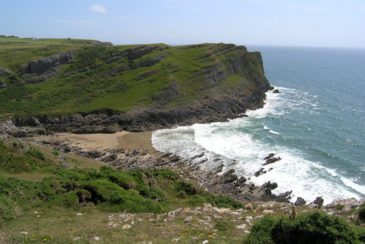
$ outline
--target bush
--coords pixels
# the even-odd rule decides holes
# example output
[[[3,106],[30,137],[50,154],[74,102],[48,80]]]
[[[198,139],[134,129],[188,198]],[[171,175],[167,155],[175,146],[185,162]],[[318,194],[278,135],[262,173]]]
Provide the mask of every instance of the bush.
[[[244,243],[253,244],[269,244],[274,243],[273,239],[272,238],[272,230],[277,222],[278,222],[278,219],[272,216],[268,215],[266,216],[265,216],[254,224],[249,235],[246,239]]]
[[[358,211],[358,218],[360,222],[365,223],[365,204],[364,204],[361,206],[360,207]]]
[[[178,181],[176,184],[175,188],[178,196],[180,197],[191,196],[197,194],[197,190],[191,183],[183,181]]]
[[[286,217],[279,217],[267,216],[256,222],[252,229],[251,233],[246,240],[247,243],[299,243],[297,244],[304,243],[318,244],[325,243],[360,243],[359,234],[353,226],[341,219],[337,217],[330,216],[324,213],[318,212],[311,212],[313,213],[301,214],[294,221]]]

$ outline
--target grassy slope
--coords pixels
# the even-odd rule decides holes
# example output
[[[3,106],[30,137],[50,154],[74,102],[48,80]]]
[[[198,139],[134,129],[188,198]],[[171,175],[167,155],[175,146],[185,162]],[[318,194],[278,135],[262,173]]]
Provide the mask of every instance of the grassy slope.
[[[218,54],[224,46],[219,44],[208,44],[195,46],[173,47],[161,44],[149,45],[156,48],[141,57],[130,59],[126,57],[115,57],[127,50],[137,48],[142,46],[108,46],[94,45],[94,41],[45,39],[39,40],[0,38],[0,67],[10,69],[14,74],[13,78],[3,81],[10,85],[4,89],[0,89],[0,114],[44,113],[51,114],[66,114],[77,112],[92,111],[107,108],[119,111],[124,111],[151,106],[155,102],[153,98],[174,84],[178,86],[179,94],[162,106],[171,107],[187,104],[192,104],[200,98],[217,90],[222,94],[239,88],[249,90],[254,88],[244,75],[236,75],[228,70],[229,60],[248,54],[242,49],[233,49],[223,54]],[[37,84],[23,84],[20,72],[22,65],[30,61],[68,50],[77,50],[76,55],[72,63],[59,67],[57,74],[45,82]],[[226,76],[223,82],[213,86],[206,79],[204,70],[218,64],[218,70],[224,71]],[[259,73],[263,73],[255,55],[247,55],[248,59],[254,63],[247,62],[247,69]],[[160,62],[148,64],[148,60],[162,59]]]
[[[117,171],[110,168],[106,168],[94,161],[59,153],[48,149],[18,141],[14,139],[8,139],[4,142],[0,140],[0,242],[7,241],[21,242],[25,241],[38,243],[44,240],[60,243],[70,242],[76,236],[80,236],[82,240],[87,240],[96,235],[101,236],[106,240],[139,240],[134,234],[134,230],[121,233],[113,229],[107,224],[108,218],[111,214],[117,216],[124,211],[137,214],[143,221],[137,225],[143,233],[145,238],[159,238],[153,231],[165,232],[158,223],[149,223],[149,218],[156,218],[156,214],[161,213],[183,207],[192,207],[206,203],[210,203],[214,206],[236,208],[243,205],[224,196],[214,196],[200,189],[193,184],[182,179],[175,173],[169,170],[145,170]],[[207,236],[211,234],[203,229],[197,230],[191,226],[183,226],[183,216],[174,219],[175,230],[166,236],[167,240],[176,235],[184,235],[188,239],[195,235]],[[237,232],[234,238],[242,239]],[[80,217],[78,212],[82,212],[86,216]],[[26,230],[30,235],[22,234]],[[231,234],[233,230],[225,230]]]

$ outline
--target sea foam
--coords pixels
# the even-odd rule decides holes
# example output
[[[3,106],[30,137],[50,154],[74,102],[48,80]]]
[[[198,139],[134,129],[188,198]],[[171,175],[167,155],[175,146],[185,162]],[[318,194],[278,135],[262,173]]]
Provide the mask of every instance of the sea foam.
[[[213,165],[214,157],[223,157],[226,169],[234,168],[237,174],[244,176],[257,185],[261,185],[269,181],[278,183],[278,188],[273,191],[277,194],[292,190],[292,202],[299,196],[310,202],[321,195],[327,204],[337,199],[352,198],[359,199],[365,195],[365,187],[348,178],[341,175],[334,169],[327,168],[320,162],[311,160],[303,151],[290,147],[290,138],[279,138],[283,140],[288,140],[288,147],[284,144],[274,144],[276,137],[282,137],[281,133],[274,130],[262,120],[266,118],[279,118],[285,114],[300,110],[306,111],[319,112],[317,97],[293,89],[278,87],[281,93],[277,94],[268,91],[265,106],[260,109],[247,112],[248,117],[234,119],[227,122],[220,122],[208,124],[193,124],[195,125],[155,131],[152,136],[152,144],[158,151],[174,153],[182,157],[189,158],[204,152],[204,157],[208,160],[201,166],[208,171]],[[274,153],[281,157],[281,160],[273,164],[263,166],[263,158],[270,153]],[[261,168],[265,168],[267,173],[257,177],[253,175]],[[239,162],[233,165],[230,160],[235,160]]]

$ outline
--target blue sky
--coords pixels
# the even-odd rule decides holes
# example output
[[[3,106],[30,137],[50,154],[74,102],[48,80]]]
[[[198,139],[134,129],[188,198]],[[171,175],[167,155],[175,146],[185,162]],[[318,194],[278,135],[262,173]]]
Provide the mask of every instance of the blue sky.
[[[147,43],[185,44],[207,42],[225,42],[252,45],[310,46],[341,47],[358,47],[365,48],[365,0],[209,0],[92,0],[0,0],[0,34],[15,35],[26,37],[54,37],[89,38],[112,42],[116,44]]]

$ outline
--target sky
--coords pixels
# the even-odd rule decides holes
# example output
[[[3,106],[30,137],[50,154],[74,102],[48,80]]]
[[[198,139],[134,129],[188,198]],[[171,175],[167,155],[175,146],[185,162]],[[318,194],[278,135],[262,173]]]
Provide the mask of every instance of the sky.
[[[301,46],[365,48],[365,0],[192,0],[51,0],[0,0],[0,34],[41,38],[46,37],[95,39],[120,44],[165,43],[174,45],[213,42],[221,42],[250,45]]]

